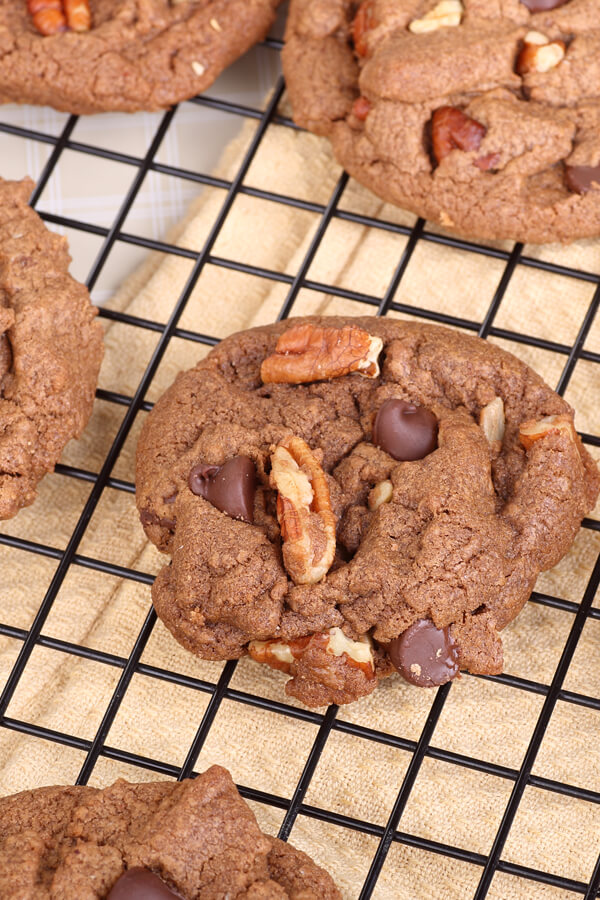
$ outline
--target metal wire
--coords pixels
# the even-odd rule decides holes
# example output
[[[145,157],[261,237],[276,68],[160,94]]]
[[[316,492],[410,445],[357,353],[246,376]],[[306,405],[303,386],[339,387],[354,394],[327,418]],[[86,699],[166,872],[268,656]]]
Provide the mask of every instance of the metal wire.
[[[157,618],[150,609],[127,658],[43,635],[44,625],[70,567],[82,567],[148,585],[154,580],[148,574],[78,553],[78,548],[105,488],[133,494],[134,484],[111,475],[138,412],[153,408],[145,398],[171,338],[175,337],[212,347],[218,338],[182,328],[178,324],[200,274],[207,264],[279,282],[289,287],[278,318],[287,317],[293,310],[300,289],[307,288],[372,306],[374,313],[405,312],[414,317],[460,327],[483,337],[495,336],[564,356],[564,366],[557,384],[558,393],[565,392],[578,360],[600,365],[600,355],[583,347],[600,303],[600,274],[525,256],[519,243],[509,252],[429,231],[421,219],[412,228],[338,208],[348,178],[342,174],[326,206],[245,185],[243,181],[270,123],[296,129],[295,124],[276,111],[285,86],[280,78],[264,111],[203,95],[193,99],[193,104],[257,122],[257,130],[233,181],[157,162],[156,155],[176,113],[172,110],[162,116],[145,157],[136,157],[71,139],[78,118],[70,116],[58,137],[0,121],[0,132],[53,146],[31,200],[35,206],[65,149],[131,166],[136,174],[109,229],[51,213],[42,213],[46,222],[96,235],[104,240],[87,278],[88,288],[93,288],[116,241],[192,260],[192,271],[166,324],[108,309],[100,310],[100,316],[161,335],[133,396],[98,389],[97,396],[104,401],[125,407],[125,414],[98,474],[66,465],[56,466],[60,475],[92,484],[90,493],[64,550],[0,533],[0,544],[58,561],[56,570],[29,630],[0,623],[0,633],[22,644],[0,697],[0,727],[80,750],[86,755],[76,782],[86,784],[100,756],[178,779],[195,775],[194,767],[221,704],[226,699],[317,726],[317,735],[291,798],[238,785],[243,796],[285,811],[279,835],[286,840],[298,814],[372,836],[379,841],[359,899],[371,898],[391,845],[395,842],[476,865],[482,872],[473,900],[485,899],[496,871],[561,888],[591,900],[600,894],[600,856],[588,883],[502,860],[502,852],[525,789],[529,786],[599,804],[600,792],[534,775],[531,771],[558,700],[599,711],[600,699],[564,689],[563,682],[587,619],[600,619],[600,610],[591,606],[600,582],[600,556],[593,570],[581,603],[536,592],[531,601],[574,614],[572,626],[550,685],[507,674],[484,678],[545,698],[527,750],[518,770],[434,746],[435,729],[451,689],[451,683],[436,690],[420,737],[416,741],[338,719],[336,706],[323,714],[231,688],[236,662],[227,662],[216,684],[140,662]],[[488,856],[401,831],[402,816],[424,759],[434,759],[512,782],[512,792]],[[6,716],[7,708],[35,648],[45,647],[121,670],[120,676],[92,741]],[[304,802],[315,770],[332,731],[405,750],[412,758],[385,827]],[[211,698],[181,767],[107,745],[105,740],[135,673],[207,694]],[[491,304],[480,322],[393,300],[418,242],[431,242],[505,263]],[[321,222],[295,276],[213,255],[213,248],[238,193],[318,214]],[[203,248],[198,252],[126,232],[122,228],[149,171],[221,189],[226,194]],[[569,345],[499,327],[494,324],[514,272],[522,266],[597,285],[574,342]],[[407,240],[383,298],[307,279],[307,274],[330,223],[337,219],[405,236]],[[600,447],[600,437],[584,433],[583,441]],[[600,530],[599,522],[586,518],[584,528]],[[270,38],[265,45],[278,50],[282,43]]]

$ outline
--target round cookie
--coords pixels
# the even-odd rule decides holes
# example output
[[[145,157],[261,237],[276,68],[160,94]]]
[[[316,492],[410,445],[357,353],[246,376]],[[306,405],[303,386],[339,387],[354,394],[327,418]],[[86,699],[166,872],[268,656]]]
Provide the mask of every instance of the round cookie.
[[[91,29],[82,31],[64,30],[47,36],[39,32],[24,0],[6,0],[0,7],[0,101],[46,105],[72,113],[83,114],[106,111],[157,110],[190,98],[209,87],[221,72],[265,35],[273,21],[276,7],[281,0],[195,0],[91,0]],[[31,9],[47,5],[28,1]]]
[[[88,786],[43,788],[0,799],[0,897],[34,897],[38,900],[79,900],[92,897],[101,900],[169,900],[200,900],[217,897],[234,897],[255,900],[283,900],[300,897],[304,900],[342,900],[330,876],[301,851],[261,833],[253,814],[238,793],[227,770],[214,765],[196,778],[178,783],[169,782],[133,784],[121,780],[102,791]]]
[[[226,338],[191,370],[181,374],[153,409],[142,430],[137,451],[136,499],[146,534],[173,560],[160,571],[152,590],[157,613],[182,645],[205,659],[235,659],[246,653],[292,675],[285,690],[309,705],[350,702],[374,690],[379,677],[397,671],[414,684],[428,686],[445,682],[462,670],[493,674],[502,670],[501,629],[517,615],[530,594],[539,573],[557,563],[571,545],[583,516],[594,506],[600,483],[598,470],[574,430],[572,408],[516,357],[482,340],[438,326],[367,317],[347,319],[313,317],[261,327]]]
[[[507,239],[535,242],[567,241],[600,235],[600,30],[595,0],[368,0],[291,0],[283,62],[295,122],[330,139],[337,159],[350,174],[383,198],[445,227],[476,238]]]
[[[11,182],[0,180],[0,519],[7,519],[35,500],[37,484],[46,473],[52,471],[68,441],[81,434],[91,414],[103,351],[102,328],[95,318],[97,311],[91,304],[88,290],[68,275],[70,261],[66,239],[47,230],[42,221],[27,203],[33,187],[32,181]]]

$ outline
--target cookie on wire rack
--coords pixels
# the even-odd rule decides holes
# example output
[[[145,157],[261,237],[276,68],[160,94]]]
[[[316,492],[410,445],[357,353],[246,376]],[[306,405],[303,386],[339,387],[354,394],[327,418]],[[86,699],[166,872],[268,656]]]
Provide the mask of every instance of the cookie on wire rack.
[[[595,504],[600,484],[599,471],[575,432],[571,407],[519,359],[486,341],[438,326],[375,318],[307,317],[253,329],[225,339],[191,370],[179,375],[145,421],[137,449],[136,501],[147,536],[172,559],[159,573],[152,589],[158,615],[182,645],[204,659],[234,659],[246,654],[292,675],[285,690],[308,705],[347,703],[372,692],[381,677],[397,671],[411,684],[433,687],[464,671],[498,674],[504,665],[500,632],[522,609],[540,572],[554,566],[569,549],[584,516]]]
[[[291,0],[282,61],[296,122],[331,140],[336,157],[349,173],[379,196],[460,234],[481,238],[545,242],[600,236],[600,31],[597,0],[363,0]]]
[[[66,239],[47,230],[41,219],[27,204],[34,184],[30,179],[14,182],[0,180],[0,519],[7,519],[35,500],[37,485],[45,474],[52,471],[68,441],[81,434],[91,414],[103,351],[102,327],[95,319],[98,310],[91,304],[88,290],[69,275],[70,260]]]
[[[240,797],[228,771],[215,765],[195,779],[181,782],[128,783],[122,779],[102,790],[86,786],[41,788],[0,799],[0,897],[35,897],[39,900],[81,900],[86,897],[107,900],[195,900],[231,897],[250,900],[342,900],[330,876],[302,852],[261,832],[252,811]]]
[[[51,106],[59,110],[80,114],[108,111],[158,110],[190,98],[209,87],[224,69],[265,36],[274,19],[278,0],[101,0],[6,0],[0,6],[0,102],[26,103]]]

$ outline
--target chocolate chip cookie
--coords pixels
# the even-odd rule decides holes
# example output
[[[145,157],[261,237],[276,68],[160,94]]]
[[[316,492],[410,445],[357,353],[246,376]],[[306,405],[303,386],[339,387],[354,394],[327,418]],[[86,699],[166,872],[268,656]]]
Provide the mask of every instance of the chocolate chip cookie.
[[[157,110],[189,98],[209,87],[221,72],[267,33],[280,0],[106,0],[68,0],[6,0],[0,6],[0,101],[46,105],[68,112],[82,114],[105,111]]]
[[[30,180],[12,182],[0,180],[0,519],[9,518],[35,500],[37,484],[46,473],[52,471],[68,440],[80,435],[91,414],[103,351],[102,328],[94,319],[98,311],[91,304],[87,289],[68,274],[70,259],[65,239],[47,230],[39,216],[26,204],[34,184]]]
[[[600,235],[600,29],[597,0],[363,0],[291,0],[283,62],[295,120],[311,131],[329,137],[338,160],[351,174],[381,197],[445,227],[476,238],[509,239],[536,242],[567,241]]]
[[[0,800],[0,897],[34,897],[38,900],[170,900],[202,900],[206,898],[227,897],[251,900],[340,900],[340,894],[329,875],[313,863],[306,854],[261,833],[252,812],[239,795],[227,770],[214,766],[195,779],[177,783],[131,784],[121,780],[102,791],[91,787],[52,787],[23,792]]]
[[[556,564],[571,545],[584,515],[594,506],[600,484],[599,472],[575,431],[571,407],[516,357],[485,341],[437,326],[366,317],[348,319],[311,317],[261,327],[226,338],[191,370],[181,373],[147,418],[138,445],[136,494],[141,520],[150,539],[172,558],[155,579],[152,596],[158,614],[182,645],[205,659],[233,659],[246,654],[292,675],[285,691],[309,705],[347,703],[373,691],[380,677],[397,671],[413,684],[430,687],[451,679],[462,669],[477,673],[500,673],[503,660],[500,632],[522,609],[540,572]]]

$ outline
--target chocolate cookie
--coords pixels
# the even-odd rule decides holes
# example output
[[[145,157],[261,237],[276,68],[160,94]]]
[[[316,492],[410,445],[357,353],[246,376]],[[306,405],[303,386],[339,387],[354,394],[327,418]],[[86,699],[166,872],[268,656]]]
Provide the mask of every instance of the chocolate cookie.
[[[261,833],[252,812],[239,795],[227,770],[214,766],[195,779],[177,783],[131,784],[121,780],[103,790],[87,787],[52,787],[23,792],[0,800],[0,894],[1,898],[34,897],[38,900],[158,900],[198,900],[229,897],[244,900],[340,900],[340,894],[329,875],[313,863],[306,854]]]
[[[383,198],[449,228],[477,238],[508,239],[536,242],[565,241],[600,235],[600,29],[597,0],[364,0],[291,0],[283,63],[295,120],[310,130],[330,138],[336,156],[348,172]]]
[[[539,573],[557,563],[571,545],[584,515],[593,507],[600,485],[599,472],[574,430],[572,408],[521,361],[491,344],[441,327],[375,318],[311,318],[285,321],[228,337],[193,369],[180,375],[147,418],[138,446],[136,499],[146,534],[173,560],[159,572],[152,591],[156,611],[180,643],[203,658],[228,659],[247,654],[293,675],[285,690],[309,705],[349,702],[374,690],[379,676],[398,671],[414,685],[442,684],[462,670],[493,674],[502,670],[501,629],[517,615],[530,594]]]
[[[91,305],[88,291],[68,274],[70,260],[65,239],[47,230],[39,217],[26,203],[34,184],[30,180],[11,182],[0,180],[0,519],[7,519],[35,500],[37,484],[46,473],[52,471],[66,443],[81,433],[91,414],[103,349],[101,325],[94,321],[97,310]]]
[[[189,98],[206,89],[225,68],[266,35],[280,0],[133,0],[91,0],[91,10],[86,0],[6,0],[0,6],[0,101],[48,105],[68,112],[82,114],[105,111],[157,110]]]

